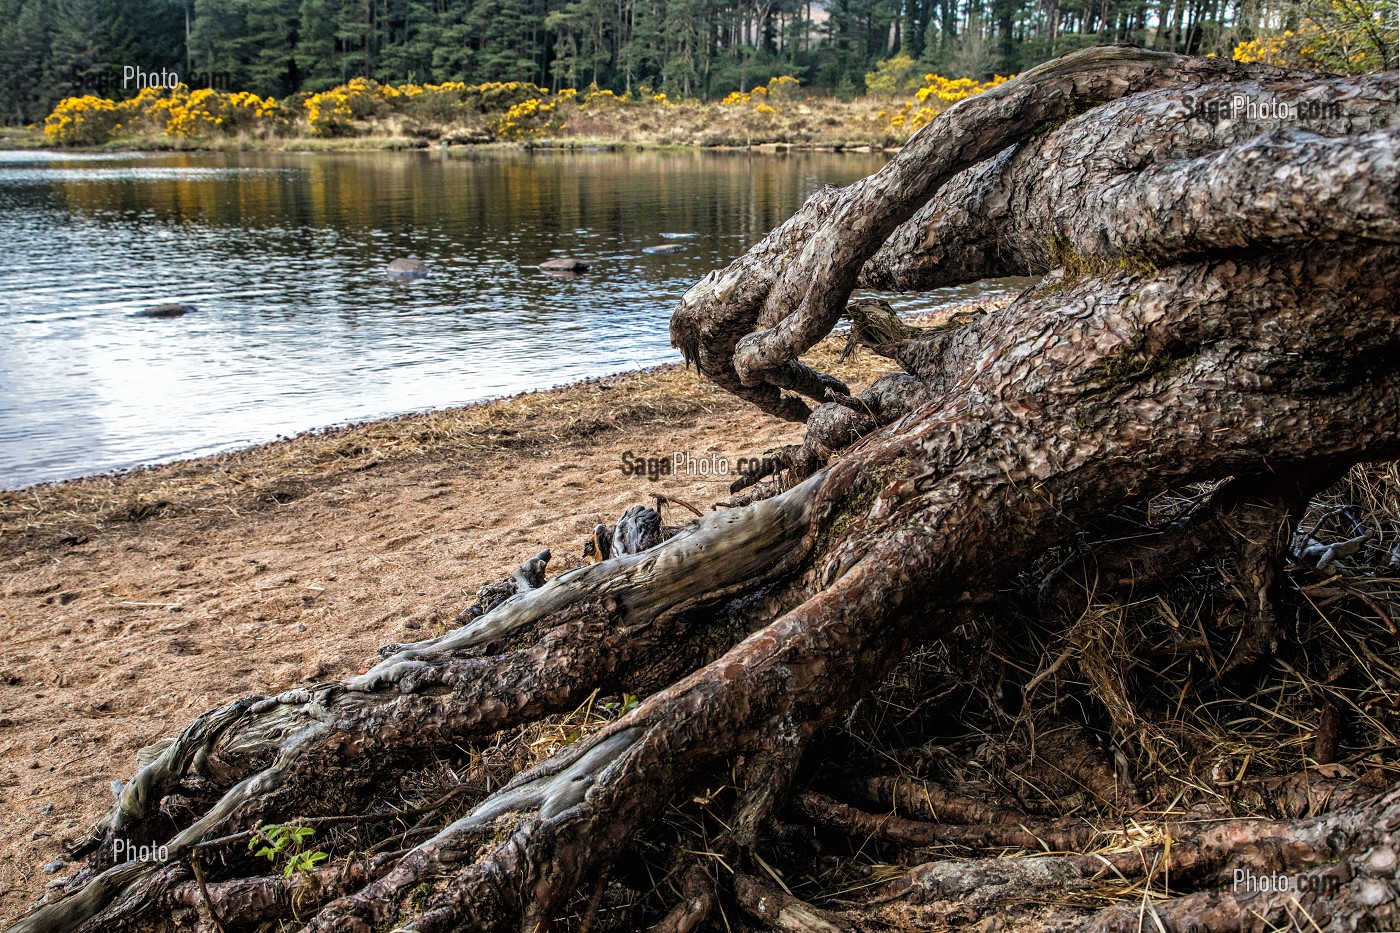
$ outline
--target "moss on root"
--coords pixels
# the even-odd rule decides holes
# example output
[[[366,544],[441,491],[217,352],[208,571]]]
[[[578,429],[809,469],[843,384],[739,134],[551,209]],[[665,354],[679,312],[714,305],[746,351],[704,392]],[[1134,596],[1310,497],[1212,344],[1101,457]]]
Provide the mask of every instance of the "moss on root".
[[[1053,235],[1048,242],[1047,251],[1051,268],[1063,270],[1063,275],[1043,285],[1045,295],[1064,292],[1087,280],[1120,274],[1143,276],[1156,274],[1160,269],[1143,254],[1129,253],[1113,259],[1083,255],[1067,239]]]
[[[893,480],[908,474],[909,457],[903,454],[883,466],[864,474],[857,489],[843,499],[838,510],[833,514],[818,538],[813,551],[813,559],[820,559],[858,521],[866,516],[877,498]]]

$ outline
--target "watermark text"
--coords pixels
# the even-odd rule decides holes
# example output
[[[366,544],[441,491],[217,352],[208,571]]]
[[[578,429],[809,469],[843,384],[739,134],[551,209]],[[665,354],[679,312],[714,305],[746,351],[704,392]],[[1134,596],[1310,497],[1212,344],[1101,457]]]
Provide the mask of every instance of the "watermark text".
[[[1233,873],[1233,892],[1238,893],[1277,893],[1290,892],[1307,893],[1311,892],[1328,893],[1335,893],[1340,885],[1339,879],[1331,876],[1315,876],[1306,874],[1294,876],[1283,873],[1269,874],[1257,874],[1247,868],[1236,868]]]
[[[1198,100],[1192,112],[1194,118],[1213,121],[1238,120],[1263,121],[1267,120],[1292,122],[1337,119],[1343,116],[1342,104],[1338,101],[1306,101],[1258,100],[1243,94],[1235,94],[1228,98],[1213,100]]]
[[[711,478],[737,476],[749,477],[770,475],[778,470],[781,465],[774,457],[740,457],[731,463],[729,459],[715,454],[696,456],[687,451],[676,451],[669,457],[638,455],[630,450],[623,452],[621,471],[624,476],[644,477],[650,481],[659,481],[662,477],[681,476],[691,478]]]
[[[113,855],[115,863],[134,862],[165,862],[169,860],[169,853],[166,846],[147,844],[137,845],[128,840],[118,837],[113,840]]]

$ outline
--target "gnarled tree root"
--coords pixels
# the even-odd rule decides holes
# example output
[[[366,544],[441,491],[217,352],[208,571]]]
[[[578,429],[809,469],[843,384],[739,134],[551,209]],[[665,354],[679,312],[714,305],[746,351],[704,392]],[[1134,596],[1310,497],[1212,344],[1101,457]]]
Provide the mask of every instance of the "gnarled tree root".
[[[1308,246],[1270,215],[1243,213],[1150,238],[1174,245],[1143,263],[1088,262],[950,330],[879,347],[902,363],[921,394],[800,485],[750,506],[711,514],[651,548],[651,522],[631,521],[621,553],[542,583],[524,572],[512,595],[452,633],[396,649],[361,677],[239,702],[201,718],[177,740],[154,750],[94,835],[91,869],[15,931],[135,929],[173,922],[170,905],[194,899],[185,862],[200,844],[268,822],[362,810],[425,753],[477,742],[573,707],[597,688],[646,694],[635,708],[527,767],[404,851],[376,857],[330,852],[343,882],[328,882],[305,930],[545,930],[578,897],[590,902],[642,833],[673,805],[719,785],[738,784],[723,849],[755,857],[811,743],[915,647],[946,636],[987,607],[1047,550],[1077,540],[1118,508],[1188,484],[1270,474],[1287,479],[1400,455],[1399,247],[1392,245],[1394,134],[1373,128],[1334,140],[1218,140],[1177,167],[1141,168],[1146,199],[1185,179],[1249,182],[1264,201],[1281,189],[1306,199]],[[825,192],[728,272],[697,285],[678,310],[672,333],[706,375],[783,417],[806,417],[807,405],[783,388],[855,412],[858,396],[794,360],[834,325],[870,257],[957,173],[1046,131],[1078,109],[1147,90],[1282,75],[1263,69],[1120,49],[1093,49],[1050,64],[947,111],[879,175],[844,192]],[[1218,865],[1275,866],[1337,878],[1345,916],[1383,924],[1395,913],[1393,791],[1372,803],[1285,825],[1233,824],[1202,831],[1144,861],[1144,849],[947,865],[917,875],[964,908],[1002,893],[1089,882],[1101,867],[1156,883],[1163,865],[1217,899],[1156,903],[1164,924],[1197,909],[1239,929],[1251,907],[1282,917],[1281,899],[1225,900],[1205,889]],[[744,864],[732,888],[685,886],[685,907],[662,920],[679,930],[731,896],[771,922],[858,926],[858,912],[778,897]],[[1268,563],[1287,532],[1292,500],[1265,496],[1218,508],[1226,543],[1244,539],[1248,600],[1273,586]],[[194,881],[205,913],[305,917],[287,889],[257,881],[259,869],[229,856]],[[1344,180],[1340,186],[1290,187],[1272,176],[1230,175],[1232,162],[1208,154],[1224,146],[1278,168]],[[117,832],[167,845],[168,861],[110,864]],[[1005,843],[1013,829],[997,814],[966,824],[965,845]],[[196,813],[167,832],[160,806],[175,791],[196,800]],[[1065,197],[1081,230],[1101,178],[1085,175],[1085,198]],[[1119,217],[1119,242],[1133,244],[1143,231]],[[866,910],[893,910],[918,884]],[[1093,922],[1129,922],[1123,907]]]

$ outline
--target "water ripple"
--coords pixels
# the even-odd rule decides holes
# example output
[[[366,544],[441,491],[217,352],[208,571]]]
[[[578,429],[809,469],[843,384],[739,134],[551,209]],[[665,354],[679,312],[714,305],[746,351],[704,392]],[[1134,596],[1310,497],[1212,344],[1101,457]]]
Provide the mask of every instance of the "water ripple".
[[[461,158],[442,153],[238,154],[72,154],[0,152],[0,240],[16,247],[0,278],[0,485],[11,487],[233,448],[311,429],[409,411],[432,409],[677,359],[666,328],[670,309],[685,289],[708,270],[725,264],[789,215],[822,183],[846,184],[878,168],[879,156],[743,156],[696,153],[502,154]],[[540,273],[536,263],[563,254],[590,260],[589,274],[566,280]],[[425,279],[398,283],[384,273],[389,260],[411,254],[433,270]],[[140,318],[141,309],[168,301],[198,308],[174,321]],[[641,251],[681,233],[687,252],[657,257]]]

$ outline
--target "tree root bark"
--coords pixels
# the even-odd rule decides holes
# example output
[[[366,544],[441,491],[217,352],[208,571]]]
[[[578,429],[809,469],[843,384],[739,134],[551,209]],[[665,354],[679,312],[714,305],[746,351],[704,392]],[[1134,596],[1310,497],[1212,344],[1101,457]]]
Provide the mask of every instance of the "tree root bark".
[[[1060,910],[1045,928],[1123,931],[1143,929],[1231,931],[1285,928],[1332,930],[1353,929],[1354,917],[1338,916],[1331,905],[1348,904],[1370,907],[1367,922],[1380,929],[1400,918],[1396,830],[1400,828],[1400,791],[1394,790],[1343,810],[1304,821],[1236,820],[1198,828],[1182,822],[1166,828],[1166,842],[1087,855],[1053,855],[927,863],[887,886],[877,901],[946,906],[953,911],[1005,897],[1026,901],[1087,893],[1098,881],[1146,881],[1149,894],[1138,903],[1103,909],[1086,918],[1084,910]],[[917,914],[927,920],[938,909]]]
[[[228,704],[148,752],[111,811],[80,846],[91,863],[59,896],[11,928],[26,933],[261,923],[293,916],[307,931],[547,931],[565,914],[598,924],[616,869],[665,815],[719,786],[727,802],[716,852],[735,864],[732,887],[688,867],[674,909],[654,910],[637,928],[696,930],[728,902],[783,930],[867,929],[898,908],[952,916],[1039,899],[1041,923],[1121,929],[1142,917],[1121,906],[1095,913],[1044,906],[1064,891],[1089,892],[1106,877],[1142,885],[1161,928],[1239,929],[1304,910],[1320,924],[1319,898],[1223,890],[1225,871],[1291,872],[1329,888],[1343,922],[1394,922],[1397,791],[1302,820],[1163,825],[1161,839],[1093,852],[935,863],[912,871],[869,904],[835,906],[768,887],[758,850],[798,837],[773,820],[791,789],[806,821],[915,848],[938,845],[1081,849],[1109,831],[1091,821],[1026,820],[1013,810],[944,797],[930,811],[959,824],[876,816],[813,793],[805,778],[817,740],[901,661],[975,620],[1008,627],[998,604],[1049,551],[1087,540],[1117,510],[1193,483],[1225,483],[1203,512],[1145,542],[1095,541],[1077,568],[1100,567],[1115,590],[1167,577],[1199,559],[1231,557],[1252,622],[1240,657],[1262,663],[1273,639],[1279,556],[1291,548],[1298,507],[1325,477],[1356,463],[1400,457],[1400,314],[1395,131],[1371,100],[1392,78],[1306,81],[1266,69],[1112,47],[1071,54],[945,112],[879,174],[844,191],[825,190],[741,260],[691,289],[673,318],[673,339],[706,376],[779,417],[807,418],[807,399],[824,402],[795,468],[812,476],[779,494],[702,518],[667,538],[654,511],[639,508],[594,541],[596,563],[545,581],[541,553],[446,636],[393,648],[362,676]],[[1058,227],[1011,229],[996,248],[969,246],[969,274],[1057,265],[1064,270],[1007,303],[934,331],[915,331],[873,307],[855,309],[853,341],[898,360],[907,372],[859,394],[796,360],[834,326],[862,275],[933,275],[872,260],[891,235],[933,234],[949,265],[968,204],[991,203],[1034,166],[1051,179],[1066,215]],[[599,691],[640,694],[641,702],[426,825],[432,836],[402,835],[403,852],[331,851],[327,867],[281,882],[252,860],[210,843],[272,823],[365,811],[425,756],[482,745],[578,706]],[[1335,135],[1245,134],[1212,126],[1163,127],[1189,103],[1247,81],[1258,93],[1344,100]],[[164,844],[166,860],[114,863],[115,839]],[[1214,211],[1188,191],[1217,181],[1249,188]],[[1066,159],[1123,141],[1122,165],[1100,158],[1078,175]],[[1170,163],[1152,147],[1166,132],[1187,141]],[[194,816],[178,819],[161,807],[174,794],[194,801]],[[918,808],[912,793],[876,782],[866,789]],[[1040,596],[1062,601],[1055,581]]]

